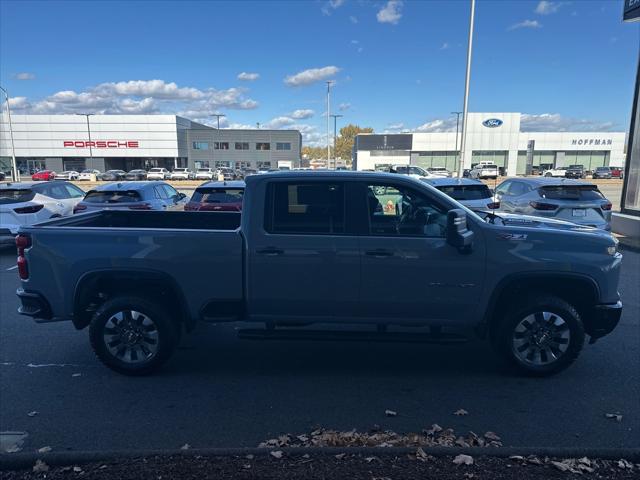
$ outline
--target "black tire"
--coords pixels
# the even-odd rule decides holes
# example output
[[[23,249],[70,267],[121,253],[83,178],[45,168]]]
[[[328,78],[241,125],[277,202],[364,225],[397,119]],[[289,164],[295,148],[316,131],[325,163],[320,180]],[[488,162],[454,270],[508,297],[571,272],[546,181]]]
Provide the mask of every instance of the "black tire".
[[[99,360],[105,365],[115,371],[124,375],[139,376],[151,374],[157,370],[170,358],[180,339],[181,333],[180,323],[172,321],[166,309],[144,298],[131,296],[118,296],[108,300],[98,308],[91,321],[89,330],[91,346]],[[125,343],[123,337],[131,341],[132,336],[137,336],[137,343]],[[119,350],[114,354],[113,349]],[[137,358],[141,356],[149,358]],[[135,319],[132,314],[136,314]]]
[[[575,307],[561,298],[549,295],[528,297],[524,302],[519,302],[509,309],[493,335],[492,343],[497,352],[522,373],[532,376],[546,376],[555,374],[567,368],[574,362],[581,352],[585,339],[584,325]],[[526,327],[526,323],[530,323],[531,329]]]

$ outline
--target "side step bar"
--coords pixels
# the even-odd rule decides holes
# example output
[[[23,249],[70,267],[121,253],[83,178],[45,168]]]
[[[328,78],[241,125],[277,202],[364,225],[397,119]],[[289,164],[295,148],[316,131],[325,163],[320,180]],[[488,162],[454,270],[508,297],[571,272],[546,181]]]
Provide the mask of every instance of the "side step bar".
[[[418,333],[366,331],[313,330],[275,329],[238,329],[238,338],[254,340],[301,340],[324,341],[353,341],[376,342],[415,343],[427,343],[438,344],[463,343],[469,340],[466,336],[449,333]]]

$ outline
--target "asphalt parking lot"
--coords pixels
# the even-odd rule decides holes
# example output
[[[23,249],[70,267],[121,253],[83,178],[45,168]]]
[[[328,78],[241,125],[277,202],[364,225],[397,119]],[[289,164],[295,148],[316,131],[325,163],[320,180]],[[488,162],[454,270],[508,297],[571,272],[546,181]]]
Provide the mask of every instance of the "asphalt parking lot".
[[[88,331],[75,331],[70,323],[38,324],[16,313],[17,302],[14,292],[18,284],[13,250],[0,251],[0,431],[26,432],[23,452],[50,446],[54,451],[177,448],[187,443],[194,447],[253,447],[280,434],[308,432],[316,427],[367,430],[375,425],[401,433],[421,431],[435,423],[460,433],[493,431],[500,435],[505,446],[610,448],[640,446],[640,258],[640,253],[625,252],[620,289],[626,306],[621,323],[613,333],[593,345],[588,345],[572,368],[552,378],[536,379],[519,377],[505,369],[486,344],[477,341],[457,346],[406,344],[256,342],[236,339],[234,326],[201,325],[194,334],[184,337],[181,348],[158,375],[141,378],[123,377],[105,368],[95,359],[88,344]],[[452,413],[463,408],[469,415],[457,416]],[[620,421],[604,416],[609,413],[621,415]],[[397,416],[385,416],[386,409],[397,412]]]

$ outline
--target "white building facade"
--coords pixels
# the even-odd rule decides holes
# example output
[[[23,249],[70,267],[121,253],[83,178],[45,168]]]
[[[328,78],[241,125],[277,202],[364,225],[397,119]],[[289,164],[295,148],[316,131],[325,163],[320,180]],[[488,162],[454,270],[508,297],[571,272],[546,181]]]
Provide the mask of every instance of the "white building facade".
[[[481,161],[493,161],[507,175],[511,176],[524,174],[527,166],[527,147],[533,147],[533,167],[540,169],[580,164],[588,170],[601,166],[624,166],[625,132],[522,132],[520,128],[521,113],[469,113],[464,152],[462,162],[465,169]],[[433,133],[416,132],[396,134],[361,134],[356,137],[353,154],[354,169],[363,170],[377,169],[392,164],[410,164],[425,167],[443,167],[457,172],[459,153],[461,149],[461,135],[455,132]]]

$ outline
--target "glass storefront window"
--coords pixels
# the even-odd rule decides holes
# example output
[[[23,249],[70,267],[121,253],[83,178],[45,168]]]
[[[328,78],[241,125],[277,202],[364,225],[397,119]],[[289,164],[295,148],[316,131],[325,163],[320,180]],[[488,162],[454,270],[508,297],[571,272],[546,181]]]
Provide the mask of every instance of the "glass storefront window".
[[[507,165],[508,151],[475,151],[475,149],[472,153],[472,165],[477,164],[483,161],[488,162],[492,162],[499,167],[506,167]]]

